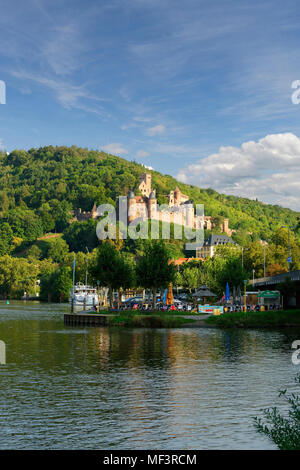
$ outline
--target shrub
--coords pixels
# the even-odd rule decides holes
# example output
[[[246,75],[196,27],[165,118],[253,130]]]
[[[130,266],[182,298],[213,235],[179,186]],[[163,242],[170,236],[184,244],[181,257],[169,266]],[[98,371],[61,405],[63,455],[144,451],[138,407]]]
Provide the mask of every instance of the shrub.
[[[287,396],[287,389],[279,392],[279,397],[283,397],[289,406],[289,411],[287,412],[287,416],[281,415],[276,407],[270,408],[263,410],[265,422],[260,418],[255,417],[254,420],[255,426],[258,432],[265,435],[275,443],[280,450],[300,450],[300,396],[293,393]],[[298,385],[300,385],[300,373],[295,379]]]

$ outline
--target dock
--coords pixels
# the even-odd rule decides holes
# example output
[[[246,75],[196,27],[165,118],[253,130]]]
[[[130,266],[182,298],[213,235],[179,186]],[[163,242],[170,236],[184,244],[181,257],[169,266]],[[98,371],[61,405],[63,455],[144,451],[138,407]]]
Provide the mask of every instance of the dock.
[[[80,312],[76,313],[64,313],[64,324],[70,326],[107,326],[108,323],[107,318],[116,315],[99,314],[91,313]]]

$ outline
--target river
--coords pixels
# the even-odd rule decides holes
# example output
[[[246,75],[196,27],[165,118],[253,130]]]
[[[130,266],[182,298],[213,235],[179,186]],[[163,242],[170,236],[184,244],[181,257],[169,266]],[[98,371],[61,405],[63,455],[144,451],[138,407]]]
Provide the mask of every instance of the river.
[[[185,328],[177,329],[76,328],[63,326],[63,312],[69,311],[68,305],[42,304],[35,302],[13,302],[9,305],[0,304],[0,339],[6,343],[6,365],[0,365],[0,408],[1,424],[0,449],[200,449],[275,449],[274,445],[265,437],[258,434],[254,428],[252,418],[261,415],[261,408],[283,403],[278,397],[279,388],[294,387],[294,378],[300,367],[292,364],[292,341],[300,338],[300,330],[263,331],[253,330],[229,330]]]

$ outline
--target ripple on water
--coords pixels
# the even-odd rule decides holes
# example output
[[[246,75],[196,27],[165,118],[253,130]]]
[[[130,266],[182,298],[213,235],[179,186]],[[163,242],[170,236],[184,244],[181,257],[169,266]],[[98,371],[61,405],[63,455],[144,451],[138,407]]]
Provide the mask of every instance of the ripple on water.
[[[211,329],[146,329],[66,328],[63,323],[63,313],[68,306],[12,303],[9,307],[0,304],[0,337],[7,343],[7,364],[0,367],[0,412],[3,424],[0,439],[0,448],[65,449],[149,449],[273,449],[273,444],[254,430],[252,417],[260,414],[260,409],[278,403],[278,389],[290,386],[297,371],[291,362],[291,342],[300,337],[300,332],[235,331],[231,332]]]

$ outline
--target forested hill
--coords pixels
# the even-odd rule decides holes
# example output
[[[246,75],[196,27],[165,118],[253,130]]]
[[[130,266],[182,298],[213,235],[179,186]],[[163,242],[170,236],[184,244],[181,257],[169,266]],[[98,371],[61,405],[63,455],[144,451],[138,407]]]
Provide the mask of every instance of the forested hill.
[[[31,234],[32,238],[50,230],[62,231],[68,222],[70,210],[78,208],[89,211],[95,203],[115,203],[116,197],[132,188],[138,194],[139,175],[147,170],[140,164],[102,152],[74,147],[57,147],[50,146],[27,151],[17,149],[8,155],[0,152],[0,218],[12,227],[20,225],[18,233],[22,232],[22,216],[36,221],[36,228]],[[282,225],[295,225],[300,214],[288,209],[238,197],[222,195],[211,189],[205,189],[180,183],[170,176],[152,170],[152,186],[157,189],[158,203],[167,203],[166,194],[177,186],[196,203],[204,203],[206,215],[228,217],[230,221],[230,228],[253,232],[267,240],[272,230]]]

